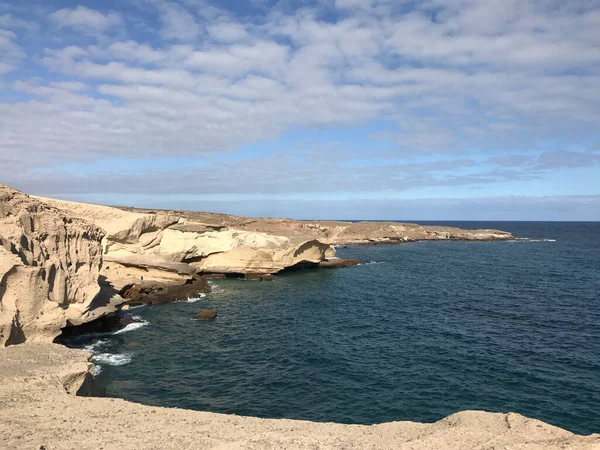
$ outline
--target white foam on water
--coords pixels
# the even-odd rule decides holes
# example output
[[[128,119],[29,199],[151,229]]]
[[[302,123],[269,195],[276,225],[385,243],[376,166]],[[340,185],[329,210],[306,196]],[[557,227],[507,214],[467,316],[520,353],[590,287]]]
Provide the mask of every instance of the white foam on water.
[[[99,339],[99,340],[95,342],[83,347],[83,349],[89,352],[94,353],[98,350],[98,348],[109,343],[109,340],[105,339]]]
[[[130,306],[129,310],[130,308],[130,310],[142,308],[148,305],[137,305],[135,306]]]
[[[114,366],[119,366],[127,364],[131,362],[132,358],[132,354],[119,354],[103,353],[99,353],[101,354],[94,355],[91,359],[92,362],[97,363]]]
[[[95,365],[94,368],[93,372],[93,376],[98,376],[102,371],[102,366],[98,365]]]
[[[133,316],[134,319],[139,320],[143,320],[142,322],[138,322],[129,324],[122,329],[117,331],[113,333],[113,335],[117,335],[133,331],[141,328],[147,325],[149,325],[149,323],[138,316]]]
[[[506,241],[508,242],[524,242],[531,243],[550,242],[556,242],[556,239],[540,239],[522,238],[518,238],[511,240]]]
[[[216,294],[223,292],[219,285],[211,283],[211,293],[218,293]]]
[[[186,302],[191,303],[197,302],[203,298],[205,298],[207,294],[203,293],[200,293],[198,297],[196,297],[188,298]]]

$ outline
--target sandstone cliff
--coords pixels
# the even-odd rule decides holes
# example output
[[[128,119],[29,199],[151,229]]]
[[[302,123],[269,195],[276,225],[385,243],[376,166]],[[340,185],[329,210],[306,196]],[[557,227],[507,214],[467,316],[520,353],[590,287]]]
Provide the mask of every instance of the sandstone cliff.
[[[102,231],[97,227],[22,193],[0,185],[0,345],[17,344],[26,341],[48,341],[56,337],[71,317],[79,317],[87,312],[100,289],[98,281],[102,258]]]
[[[198,274],[232,274],[265,279],[263,275],[277,273],[290,268],[319,267],[344,267],[360,261],[336,259],[333,244],[394,243],[421,240],[500,240],[512,238],[511,234],[496,230],[470,230],[389,222],[364,222],[300,221],[285,219],[253,219],[228,215],[182,211],[160,211],[110,207],[29,196],[0,184],[0,346],[29,341],[51,341],[65,325],[80,325],[111,313],[127,300],[120,295],[121,291],[147,293],[147,301],[157,302],[168,301],[167,295],[206,289]]]
[[[181,222],[192,223],[201,223],[206,227],[211,227],[220,229],[229,228],[246,232],[256,232],[285,237],[294,243],[299,243],[312,240],[318,240],[323,243],[344,245],[349,244],[396,243],[429,240],[453,240],[484,241],[507,240],[515,238],[509,233],[504,231],[484,229],[470,230],[444,226],[419,225],[410,223],[365,221],[359,222],[325,221],[314,221],[271,218],[251,218],[222,214],[186,211],[175,211]],[[121,208],[128,211],[142,212],[147,210],[127,208]]]

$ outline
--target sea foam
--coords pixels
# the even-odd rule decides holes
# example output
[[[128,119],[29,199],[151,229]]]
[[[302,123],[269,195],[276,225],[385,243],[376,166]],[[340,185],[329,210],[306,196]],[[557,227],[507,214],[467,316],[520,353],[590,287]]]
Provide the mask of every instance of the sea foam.
[[[131,323],[125,326],[124,328],[113,333],[115,335],[117,335],[133,331],[141,328],[149,324],[150,323],[142,319],[138,316],[134,316],[133,318],[138,320],[142,320],[142,322]]]
[[[114,366],[119,366],[124,365],[130,363],[132,359],[132,355],[124,353],[124,354],[99,353],[95,355],[91,358],[92,362],[102,364]]]
[[[109,343],[109,340],[105,339],[99,339],[99,340],[88,345],[83,347],[83,349],[87,351],[92,353],[96,353],[99,348]]]
[[[203,298],[205,298],[207,294],[203,293],[201,293],[196,297],[188,298],[186,302],[191,303],[197,302]]]

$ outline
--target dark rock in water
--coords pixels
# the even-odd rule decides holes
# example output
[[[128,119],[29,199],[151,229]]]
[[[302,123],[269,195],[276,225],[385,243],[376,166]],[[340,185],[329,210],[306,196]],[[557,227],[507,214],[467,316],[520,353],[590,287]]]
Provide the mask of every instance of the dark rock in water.
[[[120,291],[120,295],[131,305],[155,304],[160,303],[168,303],[176,301],[187,300],[188,298],[197,297],[202,293],[208,293],[211,291],[210,286],[204,277],[200,276],[194,276],[184,281],[183,283],[179,282],[170,283],[166,282],[162,283],[157,282],[152,284],[148,283],[140,284],[136,283],[127,285]]]
[[[133,318],[133,317],[126,316],[124,317],[118,317],[118,318],[117,322],[119,326],[124,328],[125,327],[130,324],[135,323],[141,323],[144,321],[137,319]]]
[[[326,259],[318,263],[320,268],[340,268],[353,266],[355,265],[364,264],[364,262],[360,260],[355,259],[331,258],[330,259]]]
[[[217,316],[217,311],[215,310],[201,310],[196,314],[194,318],[198,320],[212,320],[216,318]]]
[[[260,277],[260,281],[274,281],[275,277],[271,274],[265,274]]]

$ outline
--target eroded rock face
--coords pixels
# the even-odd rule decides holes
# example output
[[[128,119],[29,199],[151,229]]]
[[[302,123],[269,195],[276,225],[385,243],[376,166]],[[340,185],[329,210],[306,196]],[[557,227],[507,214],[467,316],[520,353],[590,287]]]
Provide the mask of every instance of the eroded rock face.
[[[275,251],[285,249],[290,246],[290,240],[285,237],[258,232],[249,232],[225,228],[217,229],[202,227],[180,227],[176,226],[164,231],[159,249],[159,255],[168,260],[175,261],[196,260],[217,253],[227,252],[240,247],[255,249],[262,249],[266,251]]]
[[[69,318],[83,315],[99,291],[98,279],[102,258],[101,242],[103,234],[99,228],[78,218],[67,215],[62,211],[6,186],[0,185],[0,345],[6,346],[27,341],[50,341],[59,334]]]
[[[244,245],[234,248],[226,252],[210,254],[196,262],[190,262],[192,266],[196,267],[199,272],[214,273],[229,273],[258,274],[275,273],[304,262],[317,263],[335,254],[335,250],[331,245],[315,240],[297,244],[293,244],[287,240],[287,247],[275,249],[248,246]]]

